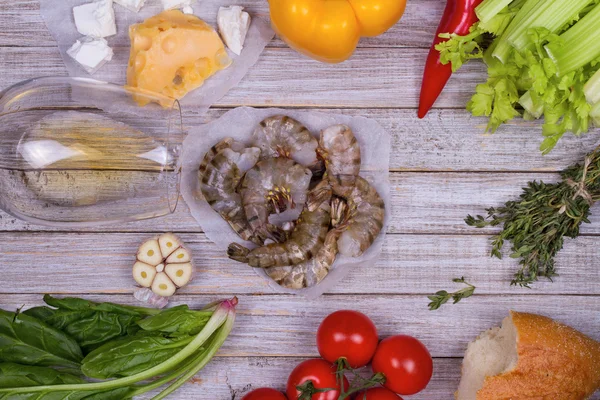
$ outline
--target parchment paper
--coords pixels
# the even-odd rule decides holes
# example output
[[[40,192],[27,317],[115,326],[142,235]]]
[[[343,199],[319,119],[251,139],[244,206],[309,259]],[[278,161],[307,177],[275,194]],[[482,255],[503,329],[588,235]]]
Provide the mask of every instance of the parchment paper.
[[[113,4],[117,26],[117,35],[105,38],[114,52],[113,59],[106,64],[92,76],[65,52],[82,36],[77,30],[74,21],[72,7],[90,2],[93,0],[40,0],[41,14],[47,27],[57,43],[62,57],[70,76],[81,77],[92,77],[98,80],[124,85],[126,81],[126,72],[130,49],[129,44],[128,28],[132,24],[140,22],[163,11],[161,0],[148,0],[139,13],[133,12],[117,4]],[[184,109],[192,107],[198,112],[203,113],[207,111],[209,107],[223,97],[227,92],[241,81],[248,71],[255,63],[269,41],[273,38],[274,34],[267,21],[256,15],[251,10],[245,10],[250,13],[252,20],[241,56],[227,50],[233,61],[232,65],[207,79],[203,86],[185,96],[180,102]],[[195,15],[201,18],[211,25],[216,29],[216,19],[219,6],[216,2],[204,2],[200,1],[194,4]]]
[[[381,233],[371,247],[360,258],[352,258],[339,255],[328,276],[319,284],[310,288],[296,290],[283,288],[266,275],[262,269],[255,269],[257,273],[269,281],[269,285],[277,292],[296,294],[309,298],[315,298],[326,292],[339,282],[353,268],[371,268],[381,253],[382,245],[391,213],[389,174],[389,155],[391,144],[390,137],[376,121],[367,118],[317,112],[276,109],[258,109],[242,107],[230,111],[214,122],[191,129],[183,145],[182,169],[182,194],[192,213],[210,240],[225,252],[230,243],[237,242],[249,247],[255,247],[250,243],[242,241],[229,226],[208,204],[204,199],[199,186],[198,169],[205,154],[214,144],[227,137],[231,137],[241,142],[248,143],[255,128],[264,118],[276,115],[286,115],[296,119],[302,123],[316,136],[324,129],[334,124],[345,124],[351,127],[361,147],[362,162],[361,175],[373,185],[386,203],[385,223]]]

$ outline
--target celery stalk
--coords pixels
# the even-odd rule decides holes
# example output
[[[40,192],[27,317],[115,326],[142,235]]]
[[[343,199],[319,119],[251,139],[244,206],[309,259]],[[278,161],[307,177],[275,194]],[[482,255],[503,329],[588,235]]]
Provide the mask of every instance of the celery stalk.
[[[584,91],[588,102],[593,105],[600,102],[600,68],[592,78],[588,81],[584,87]]]
[[[569,22],[575,19],[584,8],[594,0],[547,0],[539,5],[520,26],[508,35],[507,39],[517,51],[522,51],[533,43],[527,32],[529,28],[545,28],[554,33],[556,33]]]
[[[600,127],[600,102],[593,106],[593,107],[590,115],[596,127]]]
[[[545,46],[545,48],[550,58],[557,64],[558,76],[563,76],[588,64],[600,56],[600,3],[584,17],[568,30],[560,36],[563,41],[562,45],[558,43],[551,43]]]
[[[506,63],[513,48],[511,44],[507,39],[509,35],[520,27],[523,23],[538,7],[545,0],[527,0],[523,5],[503,34],[500,38],[495,41],[498,43],[492,55],[504,63]],[[558,0],[546,0],[549,2]]]
[[[541,118],[544,112],[544,104],[535,104],[530,91],[528,91],[520,98],[519,103],[527,112],[537,119]]]
[[[479,20],[485,23],[490,21],[493,18],[511,3],[514,1],[512,0],[484,0],[480,5],[476,7],[475,11],[477,16]]]

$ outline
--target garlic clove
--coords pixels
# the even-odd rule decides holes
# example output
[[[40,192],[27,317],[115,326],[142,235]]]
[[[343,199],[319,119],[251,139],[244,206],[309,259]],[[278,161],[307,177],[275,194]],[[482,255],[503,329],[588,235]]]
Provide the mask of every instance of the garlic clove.
[[[184,263],[189,262],[191,261],[191,257],[189,253],[185,248],[181,247],[174,252],[168,257],[166,261],[168,264],[173,263]]]
[[[167,233],[162,235],[158,238],[160,248],[163,258],[167,258],[170,255],[182,245],[178,237],[171,233]]]
[[[133,265],[133,276],[135,281],[141,286],[147,288],[151,286],[155,277],[157,273],[156,268],[142,262],[138,261]]]
[[[162,273],[157,273],[151,288],[154,293],[161,296],[166,297],[170,297],[175,293],[176,289],[175,285],[164,272],[160,272]]]
[[[151,265],[157,265],[161,263],[163,259],[158,240],[154,239],[151,239],[142,244],[139,248],[137,255],[137,259],[142,262]]]
[[[192,278],[193,268],[191,263],[183,263],[179,264],[167,264],[164,271],[173,282],[176,286],[180,288],[188,284]]]

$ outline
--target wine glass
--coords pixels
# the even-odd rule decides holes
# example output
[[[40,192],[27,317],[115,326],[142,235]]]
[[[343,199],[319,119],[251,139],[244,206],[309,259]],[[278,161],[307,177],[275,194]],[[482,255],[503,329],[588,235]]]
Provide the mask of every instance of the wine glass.
[[[178,101],[159,95],[85,78],[48,77],[28,80],[15,85],[0,93],[0,207],[11,215],[32,223],[61,227],[92,226],[138,220],[166,215],[174,211],[179,197],[180,170],[179,159],[183,137],[181,111]],[[138,105],[151,102],[143,108]]]

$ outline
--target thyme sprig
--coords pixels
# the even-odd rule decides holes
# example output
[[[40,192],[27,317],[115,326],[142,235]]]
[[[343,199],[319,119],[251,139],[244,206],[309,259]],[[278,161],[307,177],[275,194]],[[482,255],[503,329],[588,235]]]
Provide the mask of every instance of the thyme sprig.
[[[520,259],[520,268],[510,284],[528,287],[540,277],[551,279],[558,275],[555,268],[555,257],[563,247],[565,238],[575,238],[579,236],[582,222],[589,223],[590,207],[600,199],[600,147],[595,150],[587,156],[584,163],[572,166],[561,173],[562,180],[558,183],[550,184],[534,181],[528,183],[518,201],[508,201],[503,207],[487,209],[487,217],[470,215],[464,220],[468,225],[480,228],[502,225],[502,231],[493,237],[491,255],[501,259],[503,247],[506,241],[512,242],[511,257]]]
[[[458,283],[462,283],[468,286],[454,293],[450,293],[444,290],[436,292],[434,295],[428,297],[431,302],[428,305],[430,311],[439,309],[442,305],[446,303],[451,299],[453,300],[453,305],[465,298],[471,297],[474,293],[476,288],[475,286],[467,282],[465,278],[462,277],[453,279],[453,282]]]

